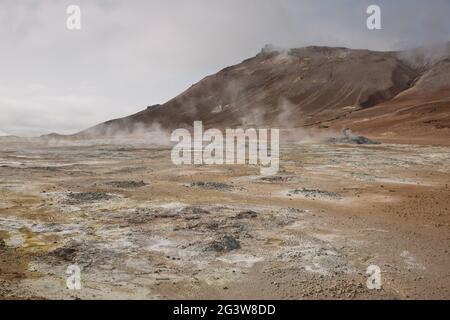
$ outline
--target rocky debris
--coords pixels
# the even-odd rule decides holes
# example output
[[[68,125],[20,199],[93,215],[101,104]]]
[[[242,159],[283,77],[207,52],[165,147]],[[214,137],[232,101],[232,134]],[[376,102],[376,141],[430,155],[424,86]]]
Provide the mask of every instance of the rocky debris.
[[[180,208],[164,208],[160,207],[142,208],[137,208],[129,219],[127,219],[128,222],[134,224],[140,224],[145,223],[157,218],[174,218],[181,217],[187,220],[193,220],[200,219],[202,215],[211,214],[208,210],[195,206],[187,206]]]
[[[340,298],[344,297],[350,299],[352,299],[361,294],[364,294],[367,290],[363,284],[358,282],[353,279],[347,280],[349,279],[338,279],[335,284],[334,284],[328,288],[325,288],[324,291],[327,295],[333,298]]]
[[[70,241],[64,245],[50,252],[48,256],[44,256],[41,258],[47,261],[50,257],[51,263],[57,264],[75,263],[85,268],[93,267],[94,268],[107,268],[111,266],[111,257],[113,256],[117,258],[124,253],[114,249],[111,245],[100,241]]]
[[[105,201],[110,200],[114,197],[112,195],[104,192],[82,192],[78,193],[70,192],[66,195],[69,199],[68,203],[77,203],[88,202]]]
[[[324,279],[325,279],[323,275],[315,276],[311,279],[306,280],[302,284],[306,289],[301,291],[304,298],[313,299],[321,298],[334,299],[354,299],[361,295],[366,294],[368,290],[364,288],[366,288],[362,283],[353,279],[348,279],[348,278],[332,280],[331,283],[324,286],[323,283]]]
[[[187,224],[186,227],[179,228],[177,229],[182,229],[187,230],[185,229],[193,230],[204,233],[217,232],[225,223],[224,221],[216,220],[212,221],[203,222],[205,221],[203,221],[197,222],[193,224]]]
[[[6,244],[4,240],[2,239],[0,239],[0,248],[2,248],[6,247]]]
[[[237,221],[236,219],[231,219],[233,220],[228,220],[228,222],[222,226],[221,225],[222,230],[227,230],[228,233],[240,238],[247,237],[251,237],[250,232],[252,228],[252,224],[247,223],[242,220]]]
[[[206,229],[211,230],[218,230],[219,228],[219,224],[220,226],[219,222],[215,221],[210,221],[212,222],[207,222],[205,225]]]
[[[251,225],[247,223],[242,219],[236,220],[236,216],[225,218],[217,218],[207,217],[203,219],[199,217],[200,218],[194,218],[189,216],[183,219],[191,222],[184,225],[180,225],[176,230],[193,230],[201,233],[205,235],[215,235],[219,232],[232,236],[236,238],[252,238],[252,235],[250,233]]]
[[[303,189],[298,189],[290,191],[288,195],[290,196],[293,195],[300,195],[306,198],[311,199],[321,198],[324,199],[333,199],[335,200],[342,199],[342,196],[338,193],[334,192],[324,191],[317,189],[311,189],[301,188]]]
[[[298,215],[302,215],[309,212],[309,211],[305,209],[293,208],[284,208],[278,213],[281,214],[289,214]]]
[[[343,136],[345,137],[341,137],[335,138],[336,137],[330,138],[326,141],[333,144],[348,144],[367,145],[377,145],[381,143],[376,141],[371,140],[366,137],[362,136]]]
[[[224,183],[212,182],[196,181],[198,182],[193,182],[189,185],[192,187],[202,188],[207,189],[214,190],[229,191],[233,189],[233,187],[229,185]]]
[[[298,246],[287,247],[282,251],[278,253],[278,259],[287,263],[293,263],[300,266],[304,270],[308,272],[324,275],[343,274],[350,272],[350,268],[347,263],[347,260],[344,254],[337,249],[326,243],[324,243],[316,239],[312,239],[309,243],[304,243]]]
[[[135,213],[134,215],[127,219],[127,223],[128,223],[132,225],[140,224],[144,224],[153,220],[156,216],[144,211],[140,210],[136,212]]]
[[[357,180],[369,182],[373,182],[377,180],[377,179],[381,179],[383,178],[371,175],[364,173],[359,173],[353,172],[355,173],[351,173],[351,177]]]
[[[353,135],[352,130],[349,128],[345,128],[343,129],[342,130],[342,135],[341,137],[337,137],[329,138],[328,141],[329,143],[338,144],[370,144],[368,145],[375,144],[380,144],[379,142],[371,140],[370,139],[363,136],[357,136]]]
[[[147,185],[144,181],[111,181],[113,182],[108,182],[107,185],[117,188],[126,189],[138,188],[143,187]]]
[[[264,176],[266,177],[261,177],[260,180],[268,182],[287,182],[292,178],[288,176]]]
[[[183,208],[180,212],[181,214],[188,215],[204,215],[209,214],[211,213],[207,210],[196,206],[190,206]]]
[[[128,221],[131,222],[136,222],[139,220],[144,219],[146,220],[141,222],[143,222],[156,218],[173,218],[179,215],[179,213],[175,210],[171,209],[159,208],[137,208],[133,214],[132,218]]]
[[[240,249],[241,247],[239,242],[234,236],[230,235],[224,235],[223,237],[218,240],[213,241],[213,242],[208,245],[207,250],[211,251],[220,252],[229,252],[231,251]]]
[[[55,257],[63,260],[69,262],[74,262],[79,248],[79,244],[74,242],[71,243],[63,247],[58,248],[52,251],[51,254]]]
[[[248,211],[243,211],[239,212],[236,216],[237,219],[244,219],[255,218],[259,215],[258,214],[257,212],[250,210],[246,210]]]
[[[210,173],[202,172],[194,181],[214,181],[227,183],[235,188],[248,187],[248,193],[242,196],[205,202],[206,189],[182,188],[186,194],[174,194],[171,185],[159,185],[149,197],[147,187],[132,190],[137,196],[119,203],[120,194],[104,184],[111,181],[145,180],[150,183],[159,179],[179,185],[191,174],[183,168],[178,171],[160,169],[157,165],[170,166],[165,159],[140,164],[147,167],[146,171],[118,174],[121,165],[130,167],[130,162],[118,156],[117,166],[106,162],[100,166],[102,158],[89,154],[88,160],[94,159],[92,170],[103,175],[98,187],[94,177],[79,174],[89,166],[63,167],[63,172],[69,169],[80,175],[70,180],[64,175],[53,181],[35,172],[23,179],[14,171],[5,175],[1,185],[0,208],[9,207],[0,221],[0,237],[8,243],[6,248],[0,248],[1,278],[16,271],[24,273],[23,286],[14,294],[21,294],[25,287],[43,294],[47,298],[70,298],[64,286],[56,286],[69,264],[82,266],[84,282],[93,283],[92,292],[100,299],[133,297],[137,292],[140,298],[177,298],[177,291],[186,289],[186,296],[196,298],[199,290],[229,286],[231,295],[240,282],[259,278],[262,298],[298,299],[304,295],[311,298],[344,298],[352,294],[359,283],[366,284],[365,268],[376,258],[383,263],[386,273],[404,276],[404,285],[397,283],[396,289],[412,294],[406,286],[415,286],[414,296],[444,297],[445,293],[430,294],[434,283],[427,287],[411,281],[418,276],[424,276],[423,282],[430,280],[427,271],[405,264],[414,262],[408,255],[394,246],[389,252],[387,245],[374,252],[366,252],[372,248],[363,238],[369,241],[383,239],[390,228],[382,225],[373,226],[365,221],[333,216],[333,206],[307,206],[311,211],[302,209],[302,202],[279,198],[290,190],[305,188],[335,191],[350,199],[354,189],[364,195],[377,190],[380,184],[390,188],[401,191],[402,185],[391,186],[388,181],[403,178],[389,167],[411,161],[411,168],[424,167],[428,176],[429,167],[436,165],[440,174],[429,179],[443,185],[441,177],[448,167],[449,153],[445,150],[388,145],[384,148],[347,148],[326,144],[296,145],[293,151],[300,157],[287,155],[284,169],[274,181],[285,181],[284,177],[294,177],[283,187],[284,182],[262,182],[251,168],[237,172],[231,171],[220,177],[214,166]],[[88,202],[69,208],[73,214],[60,214],[60,210],[66,210],[65,202],[69,192],[105,191],[116,198],[105,202]],[[361,172],[390,176],[385,182],[365,184],[349,181],[349,166]],[[412,217],[423,213],[413,202],[411,208],[389,204],[388,211],[405,213]],[[433,222],[444,223],[445,207],[435,209],[426,220],[433,229]],[[233,237],[242,248],[226,252],[231,247],[220,243],[224,234]],[[129,156],[148,160],[154,151],[136,151]],[[385,298],[386,292],[375,296],[373,291],[362,291],[360,298]],[[442,197],[430,199],[429,207],[443,200],[448,189],[442,189]],[[260,267],[272,269],[276,275],[260,275]],[[358,282],[347,289],[346,284],[351,278],[359,278]],[[417,190],[409,199],[424,201]],[[346,279],[332,290],[330,285],[342,278]],[[407,169],[409,179],[420,171]],[[442,254],[446,248],[437,246],[436,255]],[[18,188],[31,183],[33,187],[28,190]],[[443,268],[435,268],[439,275],[446,274]],[[401,234],[394,238],[388,237],[393,242],[401,238]],[[259,261],[265,261],[256,268],[251,267]],[[129,219],[136,219],[140,224],[129,223]],[[210,191],[224,196],[228,192]],[[245,291],[250,297],[256,291]],[[434,214],[444,215],[434,220]],[[87,298],[84,288],[81,298]],[[45,189],[47,194],[36,194]],[[37,178],[36,184],[29,178]],[[436,185],[431,190],[434,196]],[[37,212],[31,216],[26,212]]]
[[[308,210],[295,208],[286,208],[282,209],[277,213],[275,223],[276,221],[277,226],[287,226],[299,221],[299,220],[304,219],[305,216],[308,212]]]

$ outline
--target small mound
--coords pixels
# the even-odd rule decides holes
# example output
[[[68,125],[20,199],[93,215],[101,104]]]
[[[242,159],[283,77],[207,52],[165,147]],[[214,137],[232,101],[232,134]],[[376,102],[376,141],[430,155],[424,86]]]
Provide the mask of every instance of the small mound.
[[[147,185],[145,182],[141,181],[111,181],[113,182],[108,182],[107,185],[117,188],[125,189],[138,188],[143,187]]]
[[[311,189],[301,188],[303,189],[298,189],[290,191],[288,195],[299,195],[304,197],[308,199],[317,199],[315,198],[322,199],[331,199],[335,200],[342,199],[342,197],[339,193],[320,190],[318,189]]]
[[[236,216],[237,219],[243,219],[256,218],[258,215],[258,213],[254,211],[250,210],[246,211],[243,211],[239,212]]]
[[[103,192],[85,192],[75,193],[71,192],[67,194],[67,196],[71,202],[87,202],[104,201],[109,200],[113,198],[113,196],[107,193]]]
[[[229,185],[222,183],[215,182],[211,182],[197,181],[198,182],[193,182],[189,185],[192,187],[202,188],[206,189],[215,190],[228,190],[228,191],[233,189],[233,187]]]
[[[240,249],[241,247],[239,241],[234,237],[230,235],[226,235],[221,238],[221,239],[213,241],[207,248],[207,250],[211,251],[220,252],[227,252]]]
[[[347,137],[331,138],[327,140],[327,142],[335,144],[348,144],[367,145],[376,145],[381,143],[379,142],[373,141],[366,137],[362,136],[350,136],[352,137]]]
[[[273,183],[282,182],[289,182],[293,178],[289,176],[264,176],[266,177],[261,177],[260,180],[267,182],[275,182]]]
[[[78,243],[72,242],[62,247],[56,249],[51,252],[51,255],[55,257],[64,261],[73,262],[74,262],[80,249],[80,244]]]

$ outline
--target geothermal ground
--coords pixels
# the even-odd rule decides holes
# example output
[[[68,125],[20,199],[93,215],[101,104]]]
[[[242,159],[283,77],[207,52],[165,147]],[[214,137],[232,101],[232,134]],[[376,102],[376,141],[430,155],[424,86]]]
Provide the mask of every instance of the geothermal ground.
[[[174,166],[170,160],[170,149],[138,146],[103,145],[54,147],[3,143],[0,148],[0,298],[13,298],[100,299],[123,298],[164,299],[321,299],[325,298],[338,299],[450,299],[450,188],[450,148],[444,147],[387,144],[363,146],[289,142],[282,146],[279,175],[262,178],[257,166]],[[82,290],[70,290],[66,287],[67,267],[74,264],[81,267]],[[366,270],[372,264],[381,268],[382,290],[368,290]]]

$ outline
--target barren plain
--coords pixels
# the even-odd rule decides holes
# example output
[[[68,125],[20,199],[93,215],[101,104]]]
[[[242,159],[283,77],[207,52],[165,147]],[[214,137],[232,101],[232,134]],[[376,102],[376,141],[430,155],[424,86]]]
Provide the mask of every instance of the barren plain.
[[[0,146],[0,298],[95,299],[127,298],[163,299],[450,299],[450,214],[450,147],[399,144],[355,145],[286,141],[281,148],[280,170],[277,176],[259,176],[259,167],[246,165],[212,166],[174,166],[170,160],[170,149],[137,144],[97,144],[82,146],[49,146],[45,144],[4,142]],[[81,267],[82,290],[68,290],[66,268],[73,263]],[[366,270],[372,264],[381,268],[382,286],[381,290],[368,290]]]

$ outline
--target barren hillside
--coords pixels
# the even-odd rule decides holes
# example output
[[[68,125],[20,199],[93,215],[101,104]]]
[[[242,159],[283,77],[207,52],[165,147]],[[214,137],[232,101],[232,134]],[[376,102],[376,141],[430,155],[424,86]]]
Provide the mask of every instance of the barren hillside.
[[[447,50],[431,58],[418,50],[405,52],[379,52],[343,48],[311,47],[283,50],[277,50],[267,47],[254,57],[205,78],[168,102],[150,107],[131,116],[106,122],[82,132],[76,136],[106,135],[121,132],[131,132],[137,128],[155,125],[168,129],[192,125],[193,120],[202,120],[207,127],[270,125],[285,128],[305,127],[334,128],[349,126],[366,134],[388,139],[414,138],[428,140],[438,136],[444,143],[450,135],[450,59]]]

